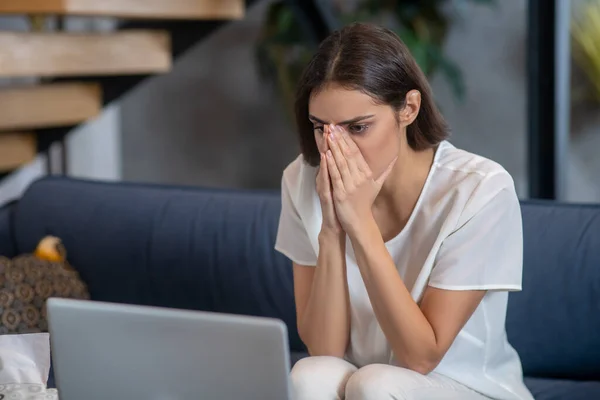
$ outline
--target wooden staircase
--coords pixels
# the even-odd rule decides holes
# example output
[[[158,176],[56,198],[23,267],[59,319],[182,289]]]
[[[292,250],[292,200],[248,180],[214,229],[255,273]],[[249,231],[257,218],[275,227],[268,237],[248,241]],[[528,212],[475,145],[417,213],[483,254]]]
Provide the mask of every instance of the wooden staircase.
[[[171,66],[170,40],[167,32],[157,31],[127,31],[123,32],[89,34],[71,33],[20,33],[0,32],[0,77],[19,77],[26,76],[49,77],[105,75],[120,75],[162,73],[168,72]]]
[[[199,20],[230,19],[241,19],[244,14],[244,2],[236,0],[3,0],[0,4],[0,13],[9,14],[37,14],[95,16],[110,16],[122,18],[167,19],[195,19]]]
[[[5,131],[75,125],[83,122],[98,115],[102,107],[101,90],[100,85],[92,83],[57,83],[53,84],[44,84],[25,87],[8,88],[0,91],[0,131]]]
[[[203,23],[212,29],[216,23],[243,18],[246,5],[245,0],[0,0],[0,15],[24,15],[34,22],[30,32],[0,31],[0,78],[33,77],[37,84],[16,84],[0,88],[0,174],[9,172],[33,160],[38,152],[47,148],[48,143],[58,138],[73,127],[96,117],[107,102],[114,100],[142,78],[150,75],[168,73],[172,66],[173,57],[183,50],[179,37],[183,31],[189,47],[197,36],[189,34],[190,23]],[[61,19],[71,16],[112,17],[125,19],[119,30],[108,32],[90,32],[46,31],[39,29],[46,16],[57,16]],[[164,25],[156,22],[165,19]]]

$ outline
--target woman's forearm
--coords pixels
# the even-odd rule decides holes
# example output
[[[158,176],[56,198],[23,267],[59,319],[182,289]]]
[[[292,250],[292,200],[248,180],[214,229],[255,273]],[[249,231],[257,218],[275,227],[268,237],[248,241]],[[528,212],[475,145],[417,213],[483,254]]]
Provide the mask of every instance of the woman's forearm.
[[[378,227],[374,220],[369,219],[350,237],[357,260],[375,315],[391,346],[397,359],[405,367],[425,374],[431,371],[439,361],[439,354],[434,330],[412,297],[398,273],[395,265],[384,243]]]
[[[349,301],[348,288],[346,276],[345,249],[345,234],[331,233],[322,231],[319,237],[319,251],[316,270],[314,276],[310,295],[303,313],[302,319],[299,323],[299,332],[302,339],[308,348],[310,354],[314,356],[323,355],[340,357],[344,356],[349,340],[350,324]]]

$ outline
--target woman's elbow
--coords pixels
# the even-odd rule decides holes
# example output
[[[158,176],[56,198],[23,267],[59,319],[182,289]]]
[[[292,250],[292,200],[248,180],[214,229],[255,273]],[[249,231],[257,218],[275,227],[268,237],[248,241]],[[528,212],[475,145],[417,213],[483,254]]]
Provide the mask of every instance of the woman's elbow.
[[[436,354],[432,354],[427,356],[420,356],[409,359],[406,360],[405,365],[406,368],[414,371],[419,373],[423,375],[427,375],[436,369],[441,361],[442,357]]]
[[[413,363],[412,365],[408,365],[408,369],[412,370],[418,373],[423,375],[427,375],[433,371],[437,366],[437,364],[423,362],[421,363]]]

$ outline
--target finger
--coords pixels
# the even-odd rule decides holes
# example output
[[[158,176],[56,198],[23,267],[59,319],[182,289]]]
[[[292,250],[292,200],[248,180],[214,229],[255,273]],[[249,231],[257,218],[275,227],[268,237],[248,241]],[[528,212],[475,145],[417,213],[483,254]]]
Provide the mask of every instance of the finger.
[[[327,151],[328,149],[329,151],[328,139],[327,139],[331,130],[330,127],[329,123],[328,125],[324,125],[323,130],[323,148],[324,146],[323,153],[324,158]]]
[[[327,166],[326,153],[329,149],[327,137],[330,131],[330,127],[328,124],[323,126],[322,139],[323,143],[322,144],[322,148],[320,152],[321,159],[320,160],[320,170],[327,172],[320,176],[320,180],[323,184],[325,180],[329,180],[329,175],[327,170]]]
[[[329,149],[328,140],[327,138],[330,132],[331,128],[330,124],[323,125],[323,138],[322,151],[320,152],[321,158],[320,170],[324,170],[324,174],[320,178],[322,183],[326,183],[326,182],[330,184],[330,179],[327,164],[326,154]]]
[[[391,172],[396,162],[398,157],[396,156],[383,172],[380,176],[380,177],[375,180],[376,184],[380,187],[381,187]]]
[[[342,132],[342,137],[346,146],[347,146],[348,151],[352,156],[355,160],[356,168],[365,174],[370,174],[370,169],[360,150],[354,141],[350,136],[348,132],[344,129]]]
[[[320,170],[319,172],[320,176],[319,175],[320,184],[322,185],[322,189],[324,194],[329,194],[331,191],[331,186],[328,168],[326,159],[324,153],[321,153],[321,157]]]
[[[353,182],[353,178],[350,172],[348,164],[346,158],[343,154],[339,144],[340,139],[341,140],[340,134],[338,131],[337,133],[332,130],[329,136],[328,134],[329,147],[338,170],[344,182],[345,186]]]
[[[339,126],[334,127],[336,133],[340,139],[338,142],[341,150],[346,159],[350,173],[356,175],[361,171],[358,165],[359,161],[358,158],[362,158],[362,154],[358,151],[351,149],[348,142],[352,142],[357,150],[358,149],[352,140],[349,136],[346,130]]]
[[[345,192],[345,189],[343,180],[331,150],[327,150],[326,157],[328,166],[329,174],[331,181],[331,186],[334,192],[343,193]]]

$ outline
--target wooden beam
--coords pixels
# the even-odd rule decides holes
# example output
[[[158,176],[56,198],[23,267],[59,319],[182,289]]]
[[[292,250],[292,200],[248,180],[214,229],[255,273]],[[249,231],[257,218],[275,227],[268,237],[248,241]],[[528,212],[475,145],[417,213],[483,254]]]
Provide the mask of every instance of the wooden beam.
[[[37,153],[36,138],[34,134],[30,133],[0,133],[0,172],[7,172],[18,168],[21,166],[30,162],[35,158]]]
[[[98,115],[102,107],[101,87],[97,84],[89,83],[61,83],[18,88],[0,89],[0,131],[31,129],[76,125]]]
[[[0,13],[17,14],[47,14],[70,15],[111,16],[124,18],[169,19],[241,19],[244,15],[244,0],[11,0],[0,1]]]
[[[44,33],[0,32],[0,77],[35,76],[45,77],[58,76],[123,75],[138,75],[167,72],[171,66],[171,46],[169,33],[162,31],[123,31],[111,33],[85,34],[75,33]]]

